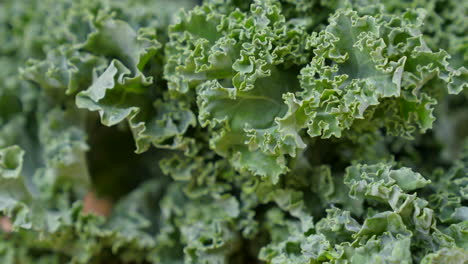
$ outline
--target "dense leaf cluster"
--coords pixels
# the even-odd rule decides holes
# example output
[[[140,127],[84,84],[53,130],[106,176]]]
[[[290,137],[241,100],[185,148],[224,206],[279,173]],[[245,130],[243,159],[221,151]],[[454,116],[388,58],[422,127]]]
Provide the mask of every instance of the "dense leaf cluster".
[[[468,69],[467,20],[468,2],[453,0],[251,0],[170,0],[4,0],[0,2],[0,182],[0,216],[12,222],[13,232],[0,231],[0,263],[157,263],[230,264],[243,263],[300,264],[323,263],[468,263]],[[109,217],[83,213],[83,197],[92,190],[115,203]]]

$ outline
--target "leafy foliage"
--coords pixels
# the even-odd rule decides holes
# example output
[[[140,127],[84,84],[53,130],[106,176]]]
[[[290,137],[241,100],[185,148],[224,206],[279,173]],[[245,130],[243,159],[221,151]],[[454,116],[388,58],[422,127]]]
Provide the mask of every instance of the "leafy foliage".
[[[12,230],[0,229],[0,263],[7,263],[265,263],[279,264],[342,263],[464,263],[468,261],[468,118],[468,82],[466,38],[466,4],[453,0],[388,1],[384,0],[256,0],[250,1],[228,0],[112,0],[4,0],[0,6],[0,217],[12,223]],[[110,216],[89,214],[83,201],[91,191],[113,202]]]

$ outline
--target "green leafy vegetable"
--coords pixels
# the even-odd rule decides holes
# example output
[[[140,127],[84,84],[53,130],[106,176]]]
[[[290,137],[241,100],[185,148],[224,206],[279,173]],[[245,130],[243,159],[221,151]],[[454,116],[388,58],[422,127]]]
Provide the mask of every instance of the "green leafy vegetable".
[[[225,264],[248,263],[295,264],[328,263],[450,263],[468,263],[468,97],[467,4],[452,0],[391,1],[387,0],[203,0],[32,0],[0,1],[0,249],[0,263],[162,263]]]

